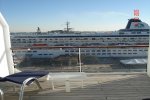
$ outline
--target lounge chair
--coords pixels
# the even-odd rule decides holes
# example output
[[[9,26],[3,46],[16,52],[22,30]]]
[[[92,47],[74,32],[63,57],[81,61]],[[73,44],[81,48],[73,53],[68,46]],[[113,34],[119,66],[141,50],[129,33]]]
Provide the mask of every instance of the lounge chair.
[[[11,75],[5,76],[7,77],[0,78],[0,82],[6,82],[7,81],[18,84],[19,85],[21,85],[19,97],[19,100],[23,100],[24,89],[26,85],[27,87],[29,85],[33,82],[35,82],[39,88],[39,89],[43,89],[42,88],[39,83],[38,80],[38,78],[48,75],[49,72],[45,71],[24,71],[22,72],[16,73]],[[1,94],[3,93],[2,91]],[[2,96],[3,98],[3,95]]]

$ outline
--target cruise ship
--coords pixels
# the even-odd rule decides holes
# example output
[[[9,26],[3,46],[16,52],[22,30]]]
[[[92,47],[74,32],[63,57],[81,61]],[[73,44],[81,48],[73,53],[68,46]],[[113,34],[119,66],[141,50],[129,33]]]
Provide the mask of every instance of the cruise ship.
[[[81,55],[89,56],[106,57],[145,57],[147,56],[149,40],[150,27],[147,23],[143,22],[139,19],[131,18],[133,19],[129,19],[125,29],[121,29],[117,31],[111,32],[79,32],[71,31],[67,22],[67,26],[66,30],[58,30],[46,32],[41,32],[39,27],[36,32],[20,33],[11,33],[11,42],[14,59],[21,59],[26,57],[33,58],[53,58],[57,57],[61,55],[70,55],[79,54],[79,50]]]

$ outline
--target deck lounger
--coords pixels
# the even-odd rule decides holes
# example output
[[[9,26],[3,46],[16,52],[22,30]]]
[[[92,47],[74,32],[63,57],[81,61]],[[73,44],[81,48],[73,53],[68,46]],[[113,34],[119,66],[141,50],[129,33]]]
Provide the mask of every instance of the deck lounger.
[[[6,81],[14,83],[21,85],[19,97],[19,100],[23,100],[24,89],[26,85],[27,86],[29,85],[33,82],[35,82],[39,88],[39,89],[43,89],[42,88],[39,83],[38,80],[38,78],[48,75],[49,72],[47,71],[25,71],[17,73],[1,78],[0,77],[0,82],[6,82]],[[3,98],[3,93],[1,90],[1,98]]]

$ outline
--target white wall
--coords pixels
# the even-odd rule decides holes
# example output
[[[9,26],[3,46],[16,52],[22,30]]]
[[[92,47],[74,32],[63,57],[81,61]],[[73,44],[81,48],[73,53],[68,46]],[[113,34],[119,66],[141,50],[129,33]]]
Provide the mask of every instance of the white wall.
[[[10,74],[13,74],[14,72],[14,68],[13,64],[12,53],[10,48],[11,48],[10,40],[10,36],[9,29],[8,25],[5,20],[1,13],[0,14],[0,77],[4,77]]]

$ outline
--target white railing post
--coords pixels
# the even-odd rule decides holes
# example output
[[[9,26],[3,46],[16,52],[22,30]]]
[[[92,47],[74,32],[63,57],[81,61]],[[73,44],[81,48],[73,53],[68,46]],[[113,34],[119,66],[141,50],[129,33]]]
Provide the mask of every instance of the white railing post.
[[[0,11],[0,25],[2,28],[1,32],[0,33],[1,34],[3,34],[3,40],[5,51],[4,51],[6,55],[7,64],[8,66],[7,65],[9,72],[9,74],[13,74],[14,72],[14,67],[12,53],[11,49],[11,45],[10,36],[9,27],[5,19],[2,15]]]
[[[79,47],[79,62],[80,68],[80,72],[82,72],[81,61],[81,52]]]

